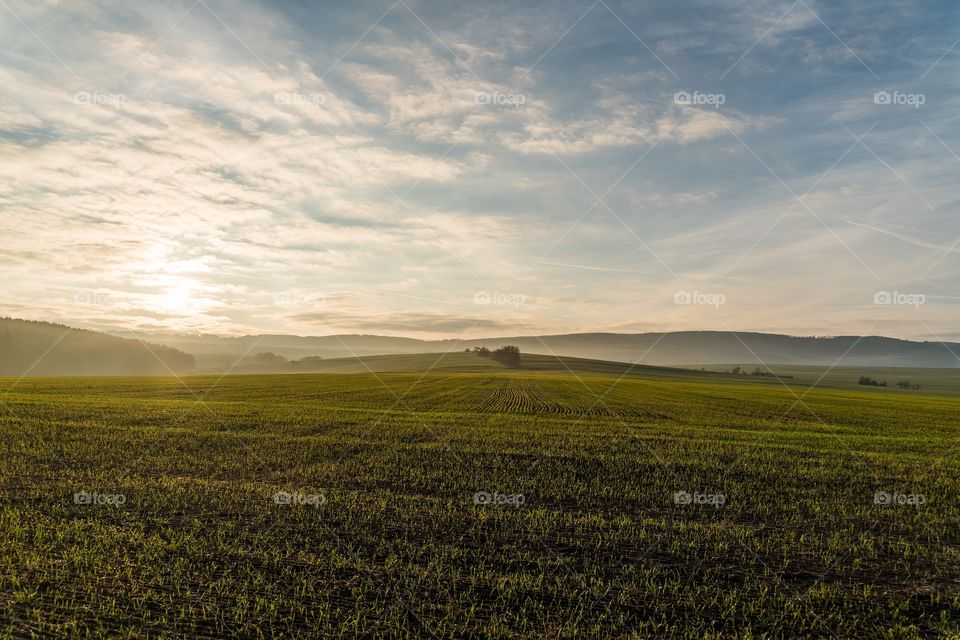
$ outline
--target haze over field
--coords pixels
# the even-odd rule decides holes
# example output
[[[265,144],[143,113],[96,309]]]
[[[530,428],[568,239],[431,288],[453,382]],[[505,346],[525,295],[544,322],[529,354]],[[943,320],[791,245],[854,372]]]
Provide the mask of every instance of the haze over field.
[[[129,334],[134,337],[183,350],[197,356],[201,364],[218,358],[227,361],[258,352],[271,352],[291,359],[314,355],[329,358],[373,355],[457,351],[479,347],[496,348],[507,344],[519,346],[523,352],[623,362],[639,362],[658,365],[690,365],[736,363],[826,365],[836,364],[915,367],[960,367],[960,343],[916,342],[880,337],[845,336],[833,337],[800,337],[757,333],[704,331],[687,332],[632,334],[599,333],[533,336],[502,336],[484,339],[453,339],[429,341],[373,335],[298,336],[260,335],[233,338],[152,334]]]
[[[284,335],[261,335],[238,337],[195,335],[126,333],[116,336],[55,324],[0,318],[0,375],[130,375],[265,371],[294,373],[319,370],[340,371],[340,367],[327,361],[381,356],[450,353],[485,348],[492,350],[508,345],[518,346],[523,353],[635,364],[692,366],[741,363],[767,368],[794,365],[951,368],[960,369],[960,343],[914,342],[874,336],[802,337],[752,333],[716,332],[683,332],[651,334],[580,334],[545,336],[507,336],[487,339],[423,341],[418,339],[368,335],[299,336]],[[434,369],[438,359],[416,360],[415,368]],[[406,371],[410,361],[399,360],[399,366]]]

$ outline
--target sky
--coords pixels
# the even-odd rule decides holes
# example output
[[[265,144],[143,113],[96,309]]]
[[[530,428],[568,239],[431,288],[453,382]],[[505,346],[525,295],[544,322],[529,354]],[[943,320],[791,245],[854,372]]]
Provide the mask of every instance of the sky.
[[[217,0],[143,2],[0,0],[0,314],[113,331],[304,334],[359,333],[435,338],[610,331],[738,330],[813,335],[883,335],[924,340],[960,340],[960,97],[960,2],[868,0],[644,1],[337,2]]]

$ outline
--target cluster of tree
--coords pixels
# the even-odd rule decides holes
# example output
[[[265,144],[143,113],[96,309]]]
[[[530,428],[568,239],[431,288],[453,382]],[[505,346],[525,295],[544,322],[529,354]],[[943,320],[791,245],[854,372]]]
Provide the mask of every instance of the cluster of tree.
[[[739,366],[736,366],[729,372],[736,375],[746,375],[767,377],[786,378],[793,378],[793,376],[783,375],[776,374],[770,370],[757,366],[753,371],[748,373]]]
[[[915,385],[908,381],[902,381],[897,383],[897,387],[904,389],[909,389],[916,390],[920,389],[920,385]]]
[[[289,364],[289,360],[282,356],[269,352],[263,352],[258,354],[254,357],[254,361],[257,365],[270,366],[281,366]]]
[[[520,364],[520,349],[516,346],[508,345],[495,350],[492,354],[493,359],[511,368],[517,368]]]
[[[887,381],[880,382],[867,376],[861,376],[858,382],[861,385],[872,386],[887,387]]]
[[[508,367],[517,368],[520,366],[520,351],[519,347],[511,345],[507,345],[492,351],[485,347],[475,347],[471,350],[482,357],[490,357],[496,361]],[[465,352],[470,352],[470,349],[466,349]]]

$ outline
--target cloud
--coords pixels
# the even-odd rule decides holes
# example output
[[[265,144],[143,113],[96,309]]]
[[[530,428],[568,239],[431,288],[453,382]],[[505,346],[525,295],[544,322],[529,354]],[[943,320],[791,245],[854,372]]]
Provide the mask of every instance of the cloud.
[[[849,224],[864,228],[879,233],[895,238],[904,242],[921,248],[934,249],[947,253],[951,252],[960,253],[960,248],[955,244],[947,245],[926,241],[911,235],[889,229],[885,229],[851,220],[844,220]]]
[[[517,325],[513,322],[462,316],[405,312],[388,315],[389,317],[366,316],[332,313],[309,313],[297,315],[294,319],[330,329],[347,330],[351,329],[385,331],[396,331],[408,334],[438,334],[446,336],[480,330],[511,331]]]
[[[921,84],[917,79],[954,41],[943,7],[807,4],[885,80],[882,88],[810,11],[797,4],[722,82],[717,78],[790,7],[788,2],[742,3],[729,7],[697,0],[698,21],[674,7],[610,2],[610,8],[678,73],[675,79],[616,18],[599,5],[558,41],[584,8],[564,2],[552,14],[519,6],[452,8],[426,2],[395,7],[368,31],[383,9],[360,3],[321,12],[308,8],[210,0],[193,7],[151,3],[34,3],[17,7],[33,34],[11,19],[0,24],[8,54],[0,64],[0,226],[5,310],[14,315],[110,326],[220,332],[293,331],[315,329],[414,332],[503,332],[522,324],[557,332],[673,322],[703,328],[717,319],[704,309],[675,309],[670,293],[685,281],[706,287],[720,280],[732,302],[724,321],[740,328],[814,326],[825,317],[818,306],[859,298],[873,282],[853,253],[892,282],[914,281],[960,234],[954,189],[958,164],[947,148],[960,149],[953,122],[956,56],[945,56]],[[874,106],[872,92],[889,86],[928,92],[923,111]],[[539,304],[478,310],[470,305],[472,291],[518,292]],[[674,105],[673,94],[682,90],[724,94],[720,108]],[[943,288],[959,274],[954,250],[943,257],[925,283]],[[933,211],[868,151],[849,145],[876,122],[866,143],[933,205]],[[949,310],[931,304],[925,323],[949,329]],[[784,184],[803,197],[824,224],[797,205]],[[831,316],[831,324],[859,326],[853,313]]]

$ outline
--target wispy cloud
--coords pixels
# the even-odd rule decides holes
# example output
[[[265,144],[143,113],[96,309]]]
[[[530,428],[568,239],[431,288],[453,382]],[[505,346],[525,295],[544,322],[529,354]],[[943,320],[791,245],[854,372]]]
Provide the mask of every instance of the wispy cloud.
[[[0,11],[0,84],[0,264],[4,264],[3,313],[102,327],[228,332],[381,331],[425,336],[500,333],[522,325],[553,332],[624,327],[716,328],[718,320],[741,329],[855,333],[870,315],[885,317],[892,332],[920,338],[927,330],[903,309],[862,309],[876,288],[905,283],[943,297],[958,274],[957,139],[953,5],[892,2],[838,6],[817,2],[692,3],[699,20],[672,3],[607,3],[592,10],[568,1],[549,13],[502,2],[457,8],[434,2],[359,2],[317,10],[307,5],[257,2],[79,3],[9,1]],[[724,294],[728,302],[718,309],[674,305],[673,294],[681,288]],[[924,323],[945,334],[953,321],[950,305],[934,302],[921,309]],[[494,292],[525,304],[475,304],[477,292]],[[924,97],[922,107],[906,102],[878,103],[875,93]]]

